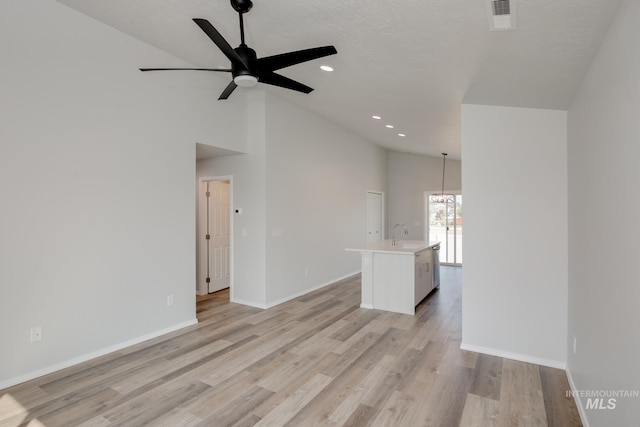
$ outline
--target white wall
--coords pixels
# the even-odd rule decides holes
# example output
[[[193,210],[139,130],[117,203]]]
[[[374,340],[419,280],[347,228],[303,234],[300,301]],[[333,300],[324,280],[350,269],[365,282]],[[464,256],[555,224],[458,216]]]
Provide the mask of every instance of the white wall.
[[[266,238],[265,220],[266,210],[265,110],[265,93],[257,89],[246,91],[248,104],[247,123],[244,127],[247,140],[246,154],[213,158],[199,161],[197,165],[197,178],[219,176],[232,176],[233,209],[242,208],[243,215],[234,214],[232,220],[233,227],[232,242],[233,255],[231,301],[264,308],[266,299],[266,266],[265,262]],[[244,228],[246,235],[241,235]]]
[[[567,243],[566,112],[506,107],[462,105],[462,147],[464,159],[462,173],[465,202],[463,316],[462,346],[466,348],[552,366],[564,366],[566,359],[567,287]]]
[[[638,390],[640,386],[640,316],[637,311],[640,298],[640,273],[636,267],[640,237],[640,201],[637,196],[640,171],[638,164],[640,157],[640,52],[636,44],[640,37],[640,1],[625,1],[620,11],[570,108],[568,118],[569,140],[569,255],[568,370],[576,388],[582,390]],[[640,400],[636,398],[618,398],[614,410],[586,410],[589,424],[593,426],[618,426],[637,425],[640,420]],[[577,341],[576,354],[573,353],[572,342],[574,335]],[[580,401],[584,409],[586,399]]]
[[[388,217],[387,226],[389,230],[388,236],[391,235],[393,224],[404,223],[409,232],[408,239],[423,240],[425,235],[424,222],[424,193],[435,191],[439,193],[442,187],[442,171],[443,163],[442,158],[390,151],[388,155],[388,185],[391,190],[387,199],[388,207]],[[448,158],[446,162],[445,173],[445,191],[462,191],[461,174],[461,161]]]
[[[218,84],[200,75],[185,83],[179,75],[140,73],[136,68],[142,65],[174,63],[178,60],[50,0],[5,0],[0,18],[0,118],[0,193],[3,199],[0,214],[0,388],[79,360],[195,321],[194,189],[196,142],[207,142],[214,133],[229,147],[245,144],[244,117],[231,112],[242,108],[232,102],[226,108],[215,101]],[[30,328],[41,324],[43,341],[30,344]],[[167,295],[174,295],[175,305],[167,307]]]
[[[347,247],[366,241],[366,190],[386,191],[386,151],[322,119],[261,90],[252,90],[249,123],[249,145],[247,154],[221,157],[198,161],[198,177],[229,175],[233,177],[234,208],[243,208],[243,215],[234,214],[232,301],[260,307],[268,307],[357,272],[360,268],[360,256],[343,251]],[[273,237],[273,228],[281,230],[281,237]],[[247,236],[241,235],[244,228]]]
[[[268,96],[266,132],[267,138],[267,215],[266,220],[267,242],[266,250],[267,268],[267,304],[271,304],[360,271],[360,255],[344,252],[345,248],[366,242],[366,190],[386,191],[386,151],[322,119],[281,100],[275,96]],[[273,237],[273,228],[282,230],[282,237]]]

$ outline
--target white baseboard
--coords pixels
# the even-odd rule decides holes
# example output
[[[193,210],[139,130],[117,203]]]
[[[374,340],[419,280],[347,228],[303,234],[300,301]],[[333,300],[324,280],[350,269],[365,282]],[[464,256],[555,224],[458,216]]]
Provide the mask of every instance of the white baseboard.
[[[248,301],[236,298],[231,298],[231,302],[249,306],[262,309],[268,309],[276,306],[309,293],[315,291],[324,287],[350,278],[360,273],[359,269],[358,271],[348,274],[320,284],[308,289],[299,292],[286,297],[267,304],[262,304],[252,301]]]
[[[198,323],[198,319],[194,319],[160,330],[111,346],[58,363],[47,367],[5,380],[0,382],[0,390],[64,369],[96,358],[140,343],[175,331]]]
[[[584,407],[583,402],[580,398],[579,393],[577,393],[577,388],[574,381],[570,370],[566,369],[567,376],[570,387],[573,394],[573,397],[576,403],[577,409],[583,425],[585,427],[590,427],[589,424],[586,412]]]
[[[267,304],[266,308],[271,308],[278,305],[320,289],[329,285],[334,284],[339,282],[350,278],[360,273],[360,271],[356,271],[348,274],[317,285],[313,287],[283,298]]]
[[[370,304],[362,304],[361,303],[360,308],[369,309],[374,309],[374,307]]]
[[[264,304],[260,304],[253,301],[248,301],[236,298],[232,298],[231,297],[230,302],[244,305],[261,309],[263,309],[269,308]]]
[[[550,367],[565,370],[566,368],[566,362],[559,361],[535,357],[533,356],[509,352],[497,349],[461,343],[460,348],[463,350],[471,351],[505,358]]]

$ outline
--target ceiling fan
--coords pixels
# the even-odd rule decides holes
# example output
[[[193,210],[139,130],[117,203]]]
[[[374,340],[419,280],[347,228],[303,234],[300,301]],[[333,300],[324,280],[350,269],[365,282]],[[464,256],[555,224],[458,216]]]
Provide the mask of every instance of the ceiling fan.
[[[290,52],[262,58],[258,58],[256,52],[245,44],[243,14],[249,12],[253,5],[252,0],[231,0],[231,5],[239,14],[241,44],[234,49],[214,27],[207,19],[194,18],[193,20],[217,46],[231,62],[231,68],[225,69],[191,68],[140,68],[141,71],[193,70],[219,72],[231,72],[233,79],[221,94],[219,100],[227,99],[237,86],[246,87],[255,86],[258,82],[286,88],[307,94],[311,92],[313,88],[274,72],[277,70],[297,64],[338,53],[334,46],[327,46]]]

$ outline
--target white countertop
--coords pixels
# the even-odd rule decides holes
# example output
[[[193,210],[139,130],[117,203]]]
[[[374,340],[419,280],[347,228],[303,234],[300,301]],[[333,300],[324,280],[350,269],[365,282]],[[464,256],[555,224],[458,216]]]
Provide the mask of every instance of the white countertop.
[[[388,253],[413,255],[416,253],[434,246],[441,243],[437,241],[429,242],[417,240],[398,240],[395,247],[391,244],[393,240],[389,239],[372,243],[366,244],[360,247],[350,248],[346,248],[345,251],[366,252]]]

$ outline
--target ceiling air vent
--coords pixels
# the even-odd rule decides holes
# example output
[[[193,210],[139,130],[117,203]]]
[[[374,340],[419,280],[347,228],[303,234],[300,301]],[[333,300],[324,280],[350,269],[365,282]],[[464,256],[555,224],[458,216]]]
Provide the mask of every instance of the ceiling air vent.
[[[493,13],[494,16],[505,15],[509,15],[510,13],[510,1],[508,0],[495,0],[497,1],[492,1],[492,5]]]
[[[485,0],[488,14],[490,30],[492,31],[501,30],[511,30],[516,28],[516,0]]]

